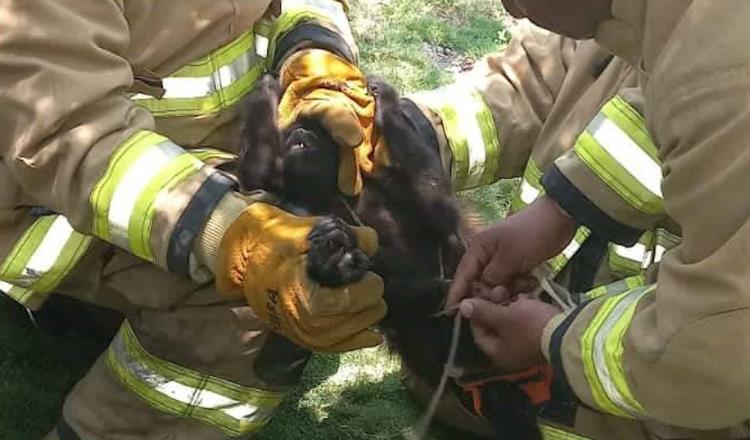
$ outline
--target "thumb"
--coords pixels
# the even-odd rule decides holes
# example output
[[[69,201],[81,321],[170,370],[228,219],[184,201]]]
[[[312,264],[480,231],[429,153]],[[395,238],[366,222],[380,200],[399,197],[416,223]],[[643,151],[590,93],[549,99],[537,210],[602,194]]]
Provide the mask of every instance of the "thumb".
[[[325,128],[337,145],[344,147],[354,148],[360,145],[364,139],[364,133],[360,122],[355,112],[341,101],[322,100],[311,103],[300,110],[299,116],[306,117],[317,121]]]
[[[373,257],[377,252],[379,248],[379,239],[376,231],[370,227],[364,226],[351,226],[351,227],[357,238],[357,246],[369,257]]]
[[[499,321],[503,316],[501,310],[503,306],[481,298],[473,297],[475,298],[464,299],[460,305],[460,312],[463,317],[470,320],[472,324],[478,325],[492,329],[496,327]]]

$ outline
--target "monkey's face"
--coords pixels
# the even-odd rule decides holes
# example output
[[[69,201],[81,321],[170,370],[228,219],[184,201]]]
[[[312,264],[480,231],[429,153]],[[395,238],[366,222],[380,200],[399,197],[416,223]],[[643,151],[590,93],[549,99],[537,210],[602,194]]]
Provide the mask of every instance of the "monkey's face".
[[[338,150],[333,140],[315,121],[301,120],[282,132],[282,143],[286,150],[283,156],[283,177],[285,191],[291,202],[298,202],[314,211],[325,210],[331,198],[337,195]]]

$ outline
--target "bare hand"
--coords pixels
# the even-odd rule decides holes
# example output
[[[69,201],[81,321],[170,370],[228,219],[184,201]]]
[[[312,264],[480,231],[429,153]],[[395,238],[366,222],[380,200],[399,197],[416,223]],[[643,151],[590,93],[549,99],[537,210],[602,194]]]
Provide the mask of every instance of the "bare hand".
[[[541,339],[544,328],[551,318],[562,311],[557,307],[521,294],[506,304],[499,304],[479,298],[472,298],[462,301],[460,308],[461,315],[470,320],[473,335],[477,344],[493,362],[498,367],[511,372],[521,371],[535,366],[544,362],[541,346]]]
[[[446,309],[456,308],[461,300],[474,295],[474,291],[492,289],[502,285],[511,296],[524,291],[522,287],[528,286],[528,275],[531,270],[561,252],[573,238],[576,228],[575,222],[561,210],[553,199],[544,196],[524,210],[500,221],[471,239],[466,253],[460,262],[447,298]]]

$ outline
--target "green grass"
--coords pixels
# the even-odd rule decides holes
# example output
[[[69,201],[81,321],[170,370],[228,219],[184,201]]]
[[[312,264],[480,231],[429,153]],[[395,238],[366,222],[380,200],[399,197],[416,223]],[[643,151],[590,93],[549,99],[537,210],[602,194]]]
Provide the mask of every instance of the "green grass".
[[[434,88],[452,81],[455,70],[451,64],[469,62],[502,46],[509,38],[504,27],[500,0],[354,0],[352,4],[353,29],[360,45],[362,66],[368,73],[380,75],[404,92]],[[422,411],[408,399],[399,379],[399,361],[382,349],[372,349],[340,355],[317,355],[310,363],[299,388],[257,438],[261,440],[353,440],[398,439],[417,422]],[[0,440],[25,440],[38,438],[56,422],[64,395],[85,372],[107,343],[101,337],[72,332],[42,332],[34,329],[23,310],[7,299],[0,300]],[[515,182],[500,182],[490,187],[463,193],[460,198],[488,220],[496,219],[507,206],[509,193]],[[434,440],[449,440],[460,438],[434,427],[427,438]],[[434,48],[448,49],[448,55],[441,58],[435,56]]]

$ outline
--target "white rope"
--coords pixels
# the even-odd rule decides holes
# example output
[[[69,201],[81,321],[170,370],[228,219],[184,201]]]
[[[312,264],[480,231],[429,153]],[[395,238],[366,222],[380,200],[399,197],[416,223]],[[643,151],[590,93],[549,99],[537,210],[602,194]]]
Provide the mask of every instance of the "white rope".
[[[546,293],[560,306],[563,311],[569,311],[576,306],[572,303],[572,298],[568,290],[551,280],[547,275],[546,271],[541,266],[531,272],[531,275],[535,277],[539,283],[539,288],[533,293],[538,294],[542,292],[542,291]]]
[[[461,328],[461,317],[460,313],[455,313],[451,343],[448,358],[446,362],[437,388],[433,394],[427,409],[421,419],[412,432],[405,433],[404,437],[408,440],[423,440],[426,436],[443,394],[452,371],[456,369],[455,361],[459,340]]]

